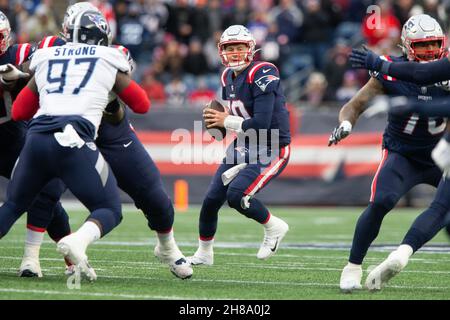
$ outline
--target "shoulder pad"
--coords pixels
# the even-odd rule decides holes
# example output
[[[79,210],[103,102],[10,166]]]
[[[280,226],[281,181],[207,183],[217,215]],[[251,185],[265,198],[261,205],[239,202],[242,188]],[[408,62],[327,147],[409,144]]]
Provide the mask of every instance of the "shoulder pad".
[[[22,44],[17,44],[12,47],[16,50],[15,53],[15,59],[14,64],[17,66],[21,65],[23,63],[28,60],[29,56],[32,51],[31,48],[32,48],[30,44],[28,43],[24,43]]]
[[[39,42],[38,47],[39,49],[56,46],[61,46],[65,44],[66,42],[65,40],[59,37],[55,36],[49,36],[45,37]]]
[[[261,62],[263,63],[256,64],[251,68],[248,74],[247,80],[249,83],[253,83],[263,92],[270,92],[275,90],[280,80],[279,73],[277,67],[270,63],[266,62]]]

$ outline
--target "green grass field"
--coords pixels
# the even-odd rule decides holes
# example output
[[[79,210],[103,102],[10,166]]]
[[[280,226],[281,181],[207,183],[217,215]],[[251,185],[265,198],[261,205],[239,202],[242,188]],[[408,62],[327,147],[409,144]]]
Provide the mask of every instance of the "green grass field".
[[[16,274],[22,257],[25,232],[25,219],[21,219],[0,243],[0,299],[228,299],[284,299],[288,300],[311,299],[450,299],[450,254],[437,245],[448,245],[449,241],[444,233],[439,234],[427,248],[443,250],[430,252],[420,251],[414,255],[406,269],[399,275],[382,291],[373,293],[364,290],[351,294],[341,294],[338,285],[341,269],[346,263],[355,223],[362,208],[270,208],[273,213],[285,219],[290,224],[290,230],[276,255],[266,261],[259,261],[255,256],[263,236],[263,228],[232,210],[225,209],[220,213],[218,233],[216,234],[215,263],[210,267],[203,266],[195,267],[193,278],[184,281],[174,277],[165,265],[159,263],[153,255],[155,236],[147,227],[145,218],[138,211],[124,209],[124,219],[120,226],[107,236],[90,247],[88,253],[91,264],[97,271],[98,279],[95,283],[81,282],[81,289],[67,289],[63,260],[55,249],[55,244],[46,236],[41,252],[41,263],[45,278],[18,278]],[[392,249],[380,245],[397,245],[421,209],[396,209],[386,217],[379,237],[366,258],[364,269],[381,262]],[[176,213],[175,234],[181,250],[187,255],[191,255],[197,247],[197,230],[198,208],[193,208],[188,213]],[[80,225],[86,216],[85,212],[78,210],[69,210],[74,229]]]

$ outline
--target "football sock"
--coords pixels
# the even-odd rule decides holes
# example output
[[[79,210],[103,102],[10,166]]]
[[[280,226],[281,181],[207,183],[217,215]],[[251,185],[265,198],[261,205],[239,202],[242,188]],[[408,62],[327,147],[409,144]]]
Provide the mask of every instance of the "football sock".
[[[33,230],[28,227],[27,226],[26,237],[24,255],[24,257],[29,257],[37,259],[39,259],[39,257],[40,247],[43,241],[45,230],[37,231]]]
[[[166,247],[174,243],[174,236],[173,229],[172,229],[168,232],[163,233],[157,232],[157,236],[159,244],[160,245],[164,247]]]
[[[84,246],[86,248],[88,245],[97,240],[101,238],[101,233],[99,228],[96,223],[95,223],[91,221],[87,221],[74,233],[79,240]]]
[[[214,242],[214,239],[208,240],[203,240],[199,239],[199,248],[204,251],[208,251],[212,250]]]

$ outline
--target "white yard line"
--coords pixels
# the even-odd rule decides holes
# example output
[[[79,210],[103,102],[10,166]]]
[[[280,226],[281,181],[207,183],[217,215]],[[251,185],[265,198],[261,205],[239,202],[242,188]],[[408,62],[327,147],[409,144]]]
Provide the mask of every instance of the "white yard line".
[[[41,294],[52,295],[79,296],[92,297],[109,297],[131,299],[166,299],[173,300],[196,299],[200,299],[197,297],[175,296],[149,295],[120,294],[109,293],[93,292],[83,292],[79,290],[64,291],[46,290],[29,289],[7,288],[0,288],[0,292],[9,293],[19,293],[36,294],[43,295]]]

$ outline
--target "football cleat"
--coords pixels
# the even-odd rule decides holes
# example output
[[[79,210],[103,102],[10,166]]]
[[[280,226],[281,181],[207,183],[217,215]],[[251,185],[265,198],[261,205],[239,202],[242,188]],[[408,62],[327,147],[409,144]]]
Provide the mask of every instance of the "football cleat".
[[[341,274],[340,283],[340,290],[344,293],[350,293],[354,290],[358,290],[362,289],[361,283],[362,273],[362,266],[360,265],[346,265],[343,270]]]
[[[27,257],[24,257],[21,264],[18,274],[19,277],[39,277],[39,278],[43,277],[39,261],[40,260]]]
[[[191,265],[203,265],[212,266],[214,262],[214,254],[211,246],[211,250],[206,250],[199,248],[197,250],[194,254],[194,255],[187,258]]]
[[[75,265],[71,264],[71,265],[66,266],[64,274],[67,276],[71,276],[71,275],[75,274],[76,270]]]
[[[273,224],[270,228],[268,227],[264,229],[264,239],[262,244],[257,254],[257,259],[267,259],[274,255],[278,249],[281,241],[288,231],[289,227],[287,223],[280,219],[274,216],[271,216],[270,220],[273,220]]]
[[[169,248],[165,248],[159,244],[155,246],[154,253],[155,257],[157,257],[160,261],[162,263],[168,264],[172,273],[177,277],[184,280],[189,278],[193,275],[193,270],[190,264],[179,249],[176,244],[172,243]]]
[[[77,267],[78,267],[82,274],[90,281],[94,281],[98,278],[95,271],[89,264],[87,255],[85,254],[85,250],[80,243],[75,237],[75,233],[72,234],[61,239],[57,244],[57,251],[60,253]]]
[[[391,279],[405,268],[408,262],[409,257],[401,254],[397,251],[393,251],[386,260],[385,260],[371,271],[367,277],[365,284],[369,291],[374,291],[381,290],[387,283]]]

